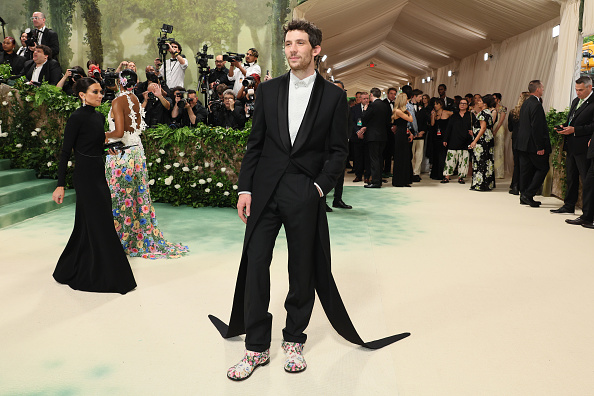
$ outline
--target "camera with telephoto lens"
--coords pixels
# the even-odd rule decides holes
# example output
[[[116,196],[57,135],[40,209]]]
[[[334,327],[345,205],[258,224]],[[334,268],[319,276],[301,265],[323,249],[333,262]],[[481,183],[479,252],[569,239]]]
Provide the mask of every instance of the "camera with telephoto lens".
[[[35,46],[38,40],[38,35],[39,31],[36,29],[32,30],[28,27],[25,31],[26,35],[27,33],[27,38],[25,41],[25,45],[28,47]]]
[[[213,58],[215,57],[211,54],[207,54],[208,46],[207,44],[203,44],[202,51],[197,53],[195,57],[196,62],[198,66],[198,70],[200,74],[207,74],[210,72],[210,68],[208,65],[208,60]]]
[[[233,62],[237,61],[238,62],[242,62],[245,56],[246,55],[233,52],[227,52],[227,54],[223,55],[223,60],[226,61]]]
[[[242,84],[244,87],[244,89],[255,88],[256,82],[255,78],[252,76],[248,76],[243,79]]]
[[[82,77],[81,74],[78,73],[76,69],[69,69],[66,71],[70,71],[71,73],[71,74],[70,78],[75,82],[79,80]]]
[[[185,107],[186,103],[190,100],[188,100],[188,93],[185,91],[177,91],[175,94],[176,97],[180,98],[178,102],[177,102],[179,107]]]
[[[119,76],[117,72],[116,73],[115,68],[108,68],[102,73],[102,77],[107,87],[114,87]]]

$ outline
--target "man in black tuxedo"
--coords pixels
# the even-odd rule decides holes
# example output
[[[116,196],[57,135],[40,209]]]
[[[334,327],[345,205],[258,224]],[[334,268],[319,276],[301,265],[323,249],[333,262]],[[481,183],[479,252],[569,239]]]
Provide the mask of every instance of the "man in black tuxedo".
[[[383,171],[382,177],[392,177],[392,163],[394,155],[394,134],[389,127],[386,132],[387,138],[383,153]],[[398,92],[396,88],[393,87],[389,88],[388,87],[387,96],[383,101],[390,106],[390,111],[393,112],[394,101]]]
[[[345,92],[319,75],[315,70],[314,57],[320,53],[321,32],[315,25],[303,20],[292,20],[285,28],[285,52],[291,71],[283,76],[261,83],[257,90],[252,129],[242,163],[239,181],[238,215],[247,225],[229,327],[214,316],[208,316],[224,338],[245,334],[246,355],[239,363],[228,370],[227,377],[233,380],[243,380],[249,377],[257,367],[266,365],[270,359],[272,315],[268,311],[270,292],[270,277],[269,272],[274,244],[281,226],[285,229],[288,248],[289,292],[285,301],[287,316],[282,346],[287,357],[284,367],[285,371],[294,373],[305,370],[306,364],[302,352],[307,337],[304,332],[311,317],[316,291],[329,320],[335,329],[349,341],[375,350],[405,337],[407,333],[368,343],[363,342],[352,325],[334,282],[330,268],[330,241],[323,196],[333,188],[339,175],[343,171],[347,153],[347,104]]]
[[[59,41],[57,33],[45,26],[46,19],[44,14],[40,12],[34,12],[31,19],[35,29],[33,32],[34,37],[36,38],[35,45],[29,46],[25,56],[28,60],[32,59],[32,55],[37,45],[47,45],[51,50],[52,55],[51,55],[50,59],[58,60],[59,48]]]
[[[386,130],[389,130],[391,122],[391,114],[389,105],[380,100],[381,92],[378,87],[370,89],[370,103],[364,111],[362,116],[363,128],[358,132],[359,136],[363,135],[369,149],[369,154],[371,178],[369,183],[363,187],[367,188],[381,188],[382,180],[383,158],[383,150],[387,140]]]
[[[440,99],[441,97],[444,101],[445,105],[444,109],[447,110],[451,111],[455,111],[455,102],[453,98],[447,97],[447,87],[444,83],[438,85],[438,92]]]
[[[549,156],[551,152],[551,146],[545,113],[541,102],[541,98],[544,91],[544,85],[538,80],[534,80],[529,83],[528,89],[530,96],[523,104],[520,110],[520,115],[519,126],[516,139],[517,143],[517,148],[520,153],[521,179],[522,190],[520,196],[520,203],[526,205],[533,207],[540,207],[540,202],[533,199],[544,180],[549,170]]]
[[[50,58],[52,53],[50,48],[44,45],[37,45],[33,53],[33,59],[25,62],[24,69],[24,74],[30,83],[39,83],[46,81],[52,85],[56,85],[60,80],[62,75],[60,67],[57,61]]]
[[[573,101],[570,108],[567,121],[557,129],[558,133],[562,134],[564,141],[563,148],[566,152],[566,170],[567,192],[564,201],[564,205],[558,209],[552,209],[550,213],[574,213],[579,193],[579,182],[580,178],[584,182],[589,166],[589,162],[586,157],[588,146],[588,142],[594,132],[594,98],[592,95],[592,80],[588,77],[580,77],[575,83],[575,88],[577,96]]]
[[[351,117],[351,135],[350,139],[353,143],[354,158],[353,159],[353,165],[355,176],[354,182],[359,182],[365,179],[368,181],[370,176],[368,151],[364,139],[360,138],[358,132],[363,126],[362,120],[363,110],[369,103],[369,94],[366,92],[360,92],[360,103],[356,103],[351,109],[350,115]]]

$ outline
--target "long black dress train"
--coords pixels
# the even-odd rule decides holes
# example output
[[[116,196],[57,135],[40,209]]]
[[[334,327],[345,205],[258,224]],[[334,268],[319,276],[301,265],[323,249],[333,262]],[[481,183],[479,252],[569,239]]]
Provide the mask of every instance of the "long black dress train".
[[[412,183],[412,153],[410,143],[408,142],[407,127],[408,122],[402,118],[398,118],[393,122],[396,127],[396,131],[394,137],[394,167],[393,172],[392,185],[396,187],[403,187]]]
[[[449,118],[447,119],[437,119],[435,123],[435,127],[433,131],[433,139],[432,156],[431,160],[432,166],[430,174],[430,178],[436,180],[443,180],[443,173],[445,165],[445,161],[447,152],[447,148],[443,146],[443,135],[447,129]]]
[[[74,112],[67,122],[59,167],[58,186],[64,186],[67,163],[74,147],[76,163],[73,178],[76,195],[76,205],[74,229],[52,275],[57,282],[68,285],[75,290],[95,292],[114,292],[125,294],[137,286],[129,264],[114,227],[112,213],[110,192],[104,176],[103,142],[105,138],[104,129],[104,116],[96,111],[92,106],[83,106]]]

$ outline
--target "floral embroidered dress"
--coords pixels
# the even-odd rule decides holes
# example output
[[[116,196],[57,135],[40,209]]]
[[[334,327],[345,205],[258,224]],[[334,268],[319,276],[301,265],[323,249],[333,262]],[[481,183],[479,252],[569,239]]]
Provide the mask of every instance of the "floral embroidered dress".
[[[493,125],[493,120],[488,111],[484,110],[473,117],[473,136],[475,140],[481,128],[480,121],[486,121],[487,126],[485,132],[479,139],[475,147],[472,151],[473,155],[472,168],[472,183],[470,189],[477,191],[489,191],[495,188],[494,161],[494,140],[492,131]]]
[[[133,110],[133,103],[130,97],[131,92],[123,92],[122,95],[126,95],[130,112],[129,116],[132,121],[133,132],[125,131],[121,140],[125,146],[129,146],[122,154],[106,156],[105,174],[111,194],[114,224],[121,243],[125,251],[129,256],[155,259],[160,258],[177,258],[188,253],[188,247],[178,243],[167,242],[159,229],[154,208],[150,196],[146,166],[146,160],[140,136],[146,125],[144,121],[144,109],[140,107],[140,115]],[[110,109],[108,120],[110,130],[116,130],[112,114]]]

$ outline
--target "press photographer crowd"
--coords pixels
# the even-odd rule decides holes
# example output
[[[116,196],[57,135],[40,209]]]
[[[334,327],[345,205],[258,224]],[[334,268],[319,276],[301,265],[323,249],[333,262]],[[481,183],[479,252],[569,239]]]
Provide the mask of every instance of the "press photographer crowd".
[[[251,48],[244,54],[229,52],[216,56],[213,70],[208,65],[208,60],[215,56],[207,54],[207,45],[195,56],[200,76],[198,90],[186,89],[184,83],[188,62],[180,43],[167,35],[173,32],[173,26],[164,24],[157,42],[159,57],[150,65],[145,66],[145,81],[138,75],[134,91],[146,113],[146,124],[150,127],[161,124],[177,127],[194,127],[199,123],[242,130],[253,112],[256,88],[261,81],[262,71],[257,63],[259,54],[255,48]],[[102,68],[98,61],[92,59],[87,61],[85,69],[79,65],[69,67],[64,74],[58,61],[59,43],[57,34],[45,26],[45,14],[36,11],[31,18],[34,29],[27,29],[20,35],[20,46],[17,50],[16,38],[5,36],[0,55],[0,64],[10,64],[12,71],[11,79],[15,80],[24,76],[28,84],[41,85],[44,81],[61,88],[67,95],[74,95],[73,87],[76,81],[83,77],[93,77],[99,82],[104,92],[103,101],[113,101],[119,92],[118,77],[123,70],[130,70],[138,74],[136,63],[130,60],[121,62],[116,68]],[[271,78],[268,73],[264,78]]]

